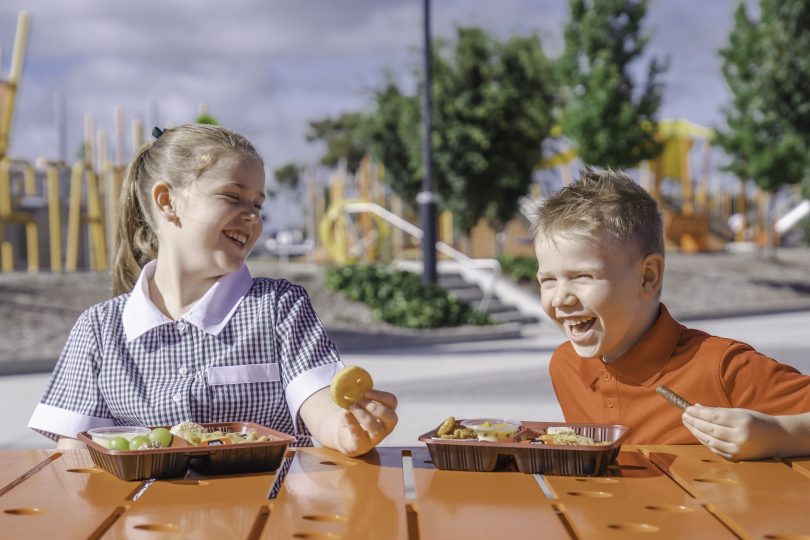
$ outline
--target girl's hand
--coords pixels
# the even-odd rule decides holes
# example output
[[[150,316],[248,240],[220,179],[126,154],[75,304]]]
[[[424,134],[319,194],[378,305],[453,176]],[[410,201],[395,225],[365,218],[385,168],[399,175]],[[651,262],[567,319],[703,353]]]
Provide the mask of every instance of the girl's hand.
[[[392,393],[371,389],[366,392],[365,397],[352,406],[343,414],[338,433],[338,449],[351,456],[360,455],[366,453],[378,445],[386,436],[392,432],[398,421],[395,410],[397,406],[397,399]]]
[[[705,407],[696,404],[687,408],[682,415],[682,420],[686,428],[703,444],[716,454],[731,460],[753,459],[780,456],[786,445],[789,434],[785,432],[777,417],[746,409]]]
[[[396,413],[397,399],[393,394],[373,389],[367,391],[363,399],[346,409],[341,408],[332,401],[330,388],[326,387],[312,395],[302,404],[299,413],[315,439],[324,446],[338,450],[352,457],[367,453],[380,443],[386,436],[392,432],[398,421]]]

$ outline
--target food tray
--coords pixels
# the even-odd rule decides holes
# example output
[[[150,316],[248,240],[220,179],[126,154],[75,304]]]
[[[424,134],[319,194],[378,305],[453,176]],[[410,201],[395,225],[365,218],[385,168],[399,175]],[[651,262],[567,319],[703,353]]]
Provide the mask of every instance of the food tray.
[[[189,467],[206,474],[228,474],[274,470],[280,465],[287,447],[295,441],[294,437],[258,424],[246,422],[201,423],[208,432],[217,431],[243,433],[254,431],[260,436],[268,436],[269,441],[212,446],[195,446],[179,436],[173,436],[171,447],[128,451],[108,449],[92,440],[86,431],[79,433],[77,438],[85,444],[94,463],[108,472],[123,480],[139,480],[151,478],[169,478],[183,476]]]
[[[487,472],[507,468],[514,464],[519,471],[524,473],[566,476],[592,476],[603,474],[614,459],[631,428],[621,425],[521,421],[522,427],[514,437],[498,442],[479,441],[475,439],[441,439],[436,436],[437,428],[420,436],[419,440],[426,443],[434,465],[438,468],[446,470]],[[590,437],[597,442],[611,441],[607,445],[587,446],[534,444],[530,442],[550,427],[570,427],[578,434]]]

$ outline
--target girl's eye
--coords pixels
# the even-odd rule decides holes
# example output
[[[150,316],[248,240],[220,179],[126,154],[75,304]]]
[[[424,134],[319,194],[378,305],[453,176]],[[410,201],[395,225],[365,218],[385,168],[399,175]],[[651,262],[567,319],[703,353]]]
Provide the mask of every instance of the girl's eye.
[[[240,197],[238,195],[230,193],[226,193],[224,196],[230,200],[235,201],[239,201],[240,199]]]
[[[263,207],[263,205],[261,204],[254,204],[254,207],[259,211],[261,211]]]

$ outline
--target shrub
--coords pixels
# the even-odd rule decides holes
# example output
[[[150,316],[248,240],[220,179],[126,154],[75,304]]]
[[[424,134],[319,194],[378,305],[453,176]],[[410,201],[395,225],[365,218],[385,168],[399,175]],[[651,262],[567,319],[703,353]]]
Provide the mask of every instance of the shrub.
[[[418,275],[405,271],[401,271],[378,265],[368,266],[351,265],[342,267],[334,267],[327,270],[325,282],[329,288],[344,293],[348,298],[365,303],[373,309],[375,316],[386,322],[399,326],[411,328],[433,328],[466,324],[481,325],[491,324],[489,317],[461,302],[436,285],[425,286]]]
[[[537,278],[538,266],[537,258],[523,256],[519,257],[501,256],[498,259],[504,273],[521,282],[535,282]]]

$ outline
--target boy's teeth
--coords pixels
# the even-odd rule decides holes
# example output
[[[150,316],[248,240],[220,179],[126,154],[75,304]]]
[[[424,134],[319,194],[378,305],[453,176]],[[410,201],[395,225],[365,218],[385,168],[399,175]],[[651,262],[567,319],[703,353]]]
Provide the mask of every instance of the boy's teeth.
[[[564,320],[564,324],[568,326],[574,326],[591,321],[594,318],[590,317],[588,318],[574,318],[566,319]]]

